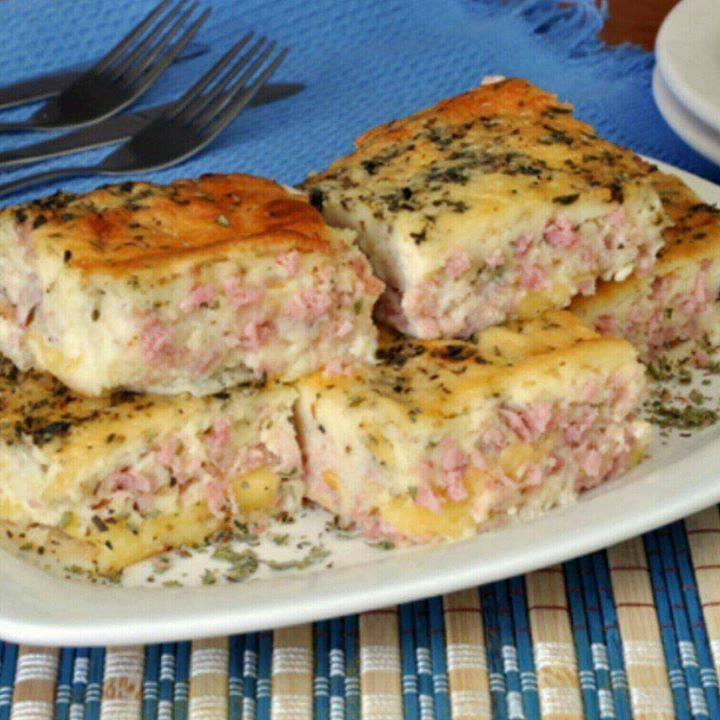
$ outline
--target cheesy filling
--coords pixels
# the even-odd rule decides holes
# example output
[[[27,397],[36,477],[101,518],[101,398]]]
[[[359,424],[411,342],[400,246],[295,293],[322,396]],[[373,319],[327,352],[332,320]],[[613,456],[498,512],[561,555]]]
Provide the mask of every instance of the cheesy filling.
[[[490,408],[480,426],[470,418],[452,426],[456,432],[440,429],[406,455],[388,438],[393,429],[362,422],[357,441],[336,429],[323,433],[304,433],[305,451],[309,457],[308,496],[340,516],[345,523],[358,525],[368,537],[415,542],[467,536],[515,517],[529,519],[556,505],[570,502],[582,491],[614,478],[641,460],[650,438],[647,424],[636,418],[635,411],[645,388],[637,367],[631,376],[617,372],[609,378],[588,379],[582,397],[573,401],[557,399],[522,406],[503,399]]]

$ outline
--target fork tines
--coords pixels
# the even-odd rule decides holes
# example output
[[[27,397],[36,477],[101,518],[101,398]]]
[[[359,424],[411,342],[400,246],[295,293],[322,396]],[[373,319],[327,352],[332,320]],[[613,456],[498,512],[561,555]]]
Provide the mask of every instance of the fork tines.
[[[198,3],[193,3],[186,8],[188,0],[179,0],[167,13],[163,14],[170,4],[170,0],[163,0],[153,11],[94,66],[92,70],[128,85],[140,82],[145,84],[157,77],[163,72],[196,32],[209,14],[209,9],[204,12],[181,34],[182,29],[198,7]]]
[[[271,76],[288,53],[287,47],[281,50],[270,60],[277,44],[263,37],[252,44],[228,70],[227,67],[249,43],[253,33],[248,33],[239,41],[178,100],[166,117],[177,123],[193,126],[196,131],[213,136],[222,130],[242,109]]]

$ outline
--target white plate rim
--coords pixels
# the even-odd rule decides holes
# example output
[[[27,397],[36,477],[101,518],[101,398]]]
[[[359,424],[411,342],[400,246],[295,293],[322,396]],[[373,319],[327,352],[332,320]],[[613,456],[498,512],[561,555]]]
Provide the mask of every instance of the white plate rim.
[[[673,94],[666,82],[659,67],[656,66],[653,72],[652,83],[653,95],[657,106],[662,116],[675,133],[691,147],[708,159],[720,165],[720,133],[715,130],[687,111]]]
[[[602,491],[574,505],[555,510],[531,522],[517,524],[458,543],[418,549],[409,554],[383,554],[377,562],[232,585],[185,588],[113,588],[74,583],[51,576],[0,550],[0,637],[6,641],[55,646],[97,646],[182,640],[264,630],[351,614],[454,591],[521,574],[604,548],[688,515],[720,501],[720,443],[714,438],[660,470]],[[675,172],[709,202],[720,202],[720,186],[660,162],[656,163],[665,171]]]
[[[681,33],[690,34],[694,17],[714,11],[720,35],[720,5],[713,5],[711,0],[682,0],[666,16],[658,32],[655,45],[656,65],[660,69],[668,87],[679,101],[693,114],[716,131],[720,131],[720,106],[706,98],[688,81],[683,72],[683,68],[675,62],[672,47],[674,38]]]

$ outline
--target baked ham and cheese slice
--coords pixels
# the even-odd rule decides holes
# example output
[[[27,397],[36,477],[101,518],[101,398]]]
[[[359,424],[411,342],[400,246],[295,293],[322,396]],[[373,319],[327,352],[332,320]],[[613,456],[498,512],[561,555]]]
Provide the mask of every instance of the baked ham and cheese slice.
[[[50,531],[54,537],[66,537],[80,544],[99,571],[107,574],[170,547],[199,542],[236,521],[251,522],[282,513],[291,514],[300,506],[303,493],[301,458],[292,418],[296,392],[287,386],[271,385],[261,389],[244,385],[206,397],[145,395],[123,392],[99,399],[77,395],[47,373],[19,372],[8,359],[0,360],[0,521],[22,539],[29,530]]]
[[[576,293],[593,294],[597,278],[622,280],[635,269],[647,271],[653,264],[667,220],[649,176],[649,167],[631,152],[599,138],[590,126],[572,117],[572,107],[522,79],[489,83],[405,118],[373,129],[358,138],[355,152],[334,162],[328,169],[304,182],[310,198],[331,224],[358,230],[360,245],[387,286],[377,315],[404,333],[422,338],[463,337],[513,318],[529,318],[544,310],[565,307]]]
[[[491,328],[480,334],[477,343],[443,340],[415,341],[394,336],[381,339],[377,366],[357,366],[340,377],[320,372],[298,381],[300,396],[298,410],[299,436],[306,458],[307,496],[372,538],[419,542],[468,536],[513,518],[529,519],[552,507],[572,501],[580,492],[618,475],[641,459],[650,439],[650,426],[636,414],[646,387],[645,372],[629,342],[601,337],[567,311],[554,311],[517,326]]]
[[[376,345],[371,309],[382,287],[365,258],[352,244],[353,232],[330,229],[304,196],[265,179],[238,174],[179,181],[167,186],[130,182],[101,188],[86,195],[59,194],[0,212],[0,348],[22,371],[31,367],[50,372],[78,392],[95,396],[118,388],[161,393],[191,392],[199,396],[267,375],[294,378],[328,364],[371,359]]]
[[[702,364],[707,348],[720,345],[720,209],[705,203],[677,177],[657,172],[653,181],[674,224],[664,232],[666,243],[650,275],[634,274],[622,283],[601,283],[595,296],[576,299],[571,308],[601,333],[621,336],[633,343],[644,360],[650,362],[662,353],[683,342],[683,350],[693,350]]]

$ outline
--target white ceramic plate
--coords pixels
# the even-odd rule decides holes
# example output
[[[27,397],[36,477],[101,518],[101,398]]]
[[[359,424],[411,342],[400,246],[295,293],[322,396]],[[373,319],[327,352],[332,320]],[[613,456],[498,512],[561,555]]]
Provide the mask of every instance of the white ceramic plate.
[[[720,426],[716,425],[686,438],[676,433],[664,443],[655,442],[650,459],[627,476],[584,495],[577,504],[554,511],[532,522],[508,526],[466,541],[441,546],[382,551],[358,539],[334,539],[331,569],[324,562],[302,571],[266,571],[254,579],[235,584],[173,588],[138,586],[102,587],[60,579],[0,551],[0,637],[7,640],[46,645],[96,645],[164,641],[259,630],[352,613],[447,592],[519,574],[611,545],[720,501]],[[312,510],[297,525],[274,528],[275,532],[312,535],[329,517]],[[720,202],[720,187],[683,172],[676,172],[708,202]],[[704,393],[720,397],[720,380],[712,386],[701,386]],[[128,578],[131,585],[142,581],[142,571],[133,571]],[[210,562],[207,554],[187,562]]]
[[[720,165],[720,133],[689,112],[678,100],[667,85],[659,68],[656,67],[653,74],[653,93],[655,101],[661,114],[674,131],[689,145],[703,155],[716,163]]]
[[[716,0],[682,0],[666,17],[659,31],[656,42],[656,60],[664,79],[672,92],[689,111],[715,130],[720,131],[720,2]]]

